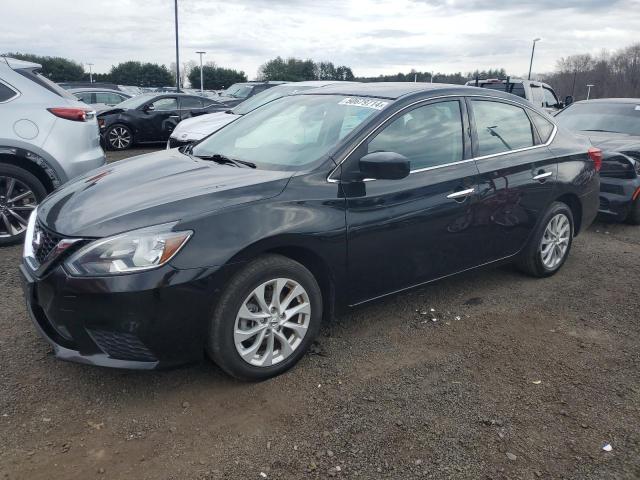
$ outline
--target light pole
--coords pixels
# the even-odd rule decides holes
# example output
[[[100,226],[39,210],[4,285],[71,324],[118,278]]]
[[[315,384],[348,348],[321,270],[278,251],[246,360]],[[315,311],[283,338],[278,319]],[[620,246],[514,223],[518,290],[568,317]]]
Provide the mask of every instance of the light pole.
[[[593,86],[594,88],[594,84],[588,84],[586,85],[588,88],[587,96],[586,100],[589,100],[590,96],[590,91]]]
[[[197,51],[196,53],[200,55],[200,89],[202,94],[203,92],[203,62],[202,58],[203,54],[207,54],[206,53],[205,51]]]
[[[431,74],[430,83],[433,83],[434,76],[434,72],[432,70]]]
[[[530,80],[531,78],[532,66],[534,55],[536,43],[542,39],[540,38],[535,38],[533,41],[532,51],[531,55],[529,72],[528,75],[528,79]]]
[[[175,34],[176,56],[176,91],[180,93],[180,75],[179,52],[178,29],[178,5],[177,0],[174,0],[175,29]]]
[[[90,83],[93,83],[92,76],[92,66],[95,64],[91,63],[88,63],[86,64],[89,68],[90,72]]]

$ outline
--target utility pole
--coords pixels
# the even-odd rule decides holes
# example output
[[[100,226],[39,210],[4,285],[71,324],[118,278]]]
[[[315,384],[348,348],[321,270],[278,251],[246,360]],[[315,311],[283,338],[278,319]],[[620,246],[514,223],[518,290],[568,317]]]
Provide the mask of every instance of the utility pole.
[[[91,63],[87,63],[86,65],[89,67],[90,73],[90,83],[93,83],[92,74],[92,66],[95,64]]]
[[[536,43],[542,39],[540,38],[536,38],[533,40],[532,53],[531,52],[530,66],[528,76],[528,80],[530,80],[531,79],[532,67]]]
[[[175,20],[175,34],[176,56],[176,91],[180,93],[180,74],[179,51],[178,28],[178,5],[177,0],[174,0]]]
[[[202,58],[203,54],[207,54],[206,53],[205,51],[197,51],[196,53],[200,55],[200,87],[201,95],[203,92],[203,62]]]
[[[589,84],[585,85],[588,87],[587,97],[586,100],[589,100],[590,96],[590,94],[591,88],[595,86],[594,84]]]

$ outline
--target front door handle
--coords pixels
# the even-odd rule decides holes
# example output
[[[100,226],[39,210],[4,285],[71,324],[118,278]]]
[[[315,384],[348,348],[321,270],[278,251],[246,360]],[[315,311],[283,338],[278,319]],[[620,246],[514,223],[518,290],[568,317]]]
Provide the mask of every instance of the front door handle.
[[[475,192],[475,188],[474,187],[472,188],[466,189],[453,192],[448,195],[447,196],[448,199],[460,200],[464,199],[469,196]]]
[[[180,118],[180,116],[178,115],[170,115],[169,118]]]
[[[543,170],[543,172],[536,174],[538,175],[533,176],[533,180],[536,180],[540,181],[545,179],[553,175],[553,172],[544,172]]]

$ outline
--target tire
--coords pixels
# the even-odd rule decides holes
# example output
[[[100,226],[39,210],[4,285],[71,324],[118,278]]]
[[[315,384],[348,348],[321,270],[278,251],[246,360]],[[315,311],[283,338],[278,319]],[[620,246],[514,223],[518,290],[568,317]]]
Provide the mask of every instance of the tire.
[[[634,225],[640,225],[640,195],[631,203],[630,209],[625,220],[628,223]]]
[[[105,134],[105,143],[110,150],[125,150],[133,146],[134,140],[134,136],[132,131],[128,126],[121,124],[114,124],[109,128]]]
[[[322,295],[316,280],[309,270],[299,263],[281,255],[265,255],[248,264],[232,278],[216,304],[210,325],[206,349],[211,359],[229,375],[245,381],[258,381],[267,379],[285,372],[299,361],[318,334],[322,317]],[[282,294],[278,295],[284,306],[290,314],[297,306],[301,313],[293,315],[289,320],[279,314],[279,309],[272,314],[264,311],[275,305],[273,293],[269,298],[269,293],[278,290]],[[286,306],[287,295],[293,292],[295,287],[297,295]],[[260,291],[263,302],[261,307],[257,299],[256,290]],[[287,341],[291,351],[282,342]],[[269,345],[273,353],[269,355]]]
[[[0,246],[11,245],[22,242],[24,238],[28,219],[31,212],[46,196],[47,192],[41,181],[31,173],[24,169],[13,165],[0,163]]]
[[[574,234],[574,221],[571,209],[565,204],[561,202],[554,202],[548,208],[529,241],[516,263],[520,270],[534,277],[548,277],[558,272],[565,262],[570,252]],[[566,230],[566,235],[561,234],[559,244],[553,232],[554,228],[554,221],[556,228],[562,231]]]

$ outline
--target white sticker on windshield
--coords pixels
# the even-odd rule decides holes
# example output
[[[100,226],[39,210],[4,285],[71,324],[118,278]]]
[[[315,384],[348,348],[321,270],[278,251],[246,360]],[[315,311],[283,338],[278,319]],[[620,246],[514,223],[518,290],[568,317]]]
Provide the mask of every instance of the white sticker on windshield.
[[[367,98],[362,98],[348,97],[339,102],[340,105],[345,105],[358,106],[375,109],[377,110],[381,110],[387,106],[389,102]]]
[[[640,105],[636,105],[638,106],[635,106],[635,110],[640,110]]]

